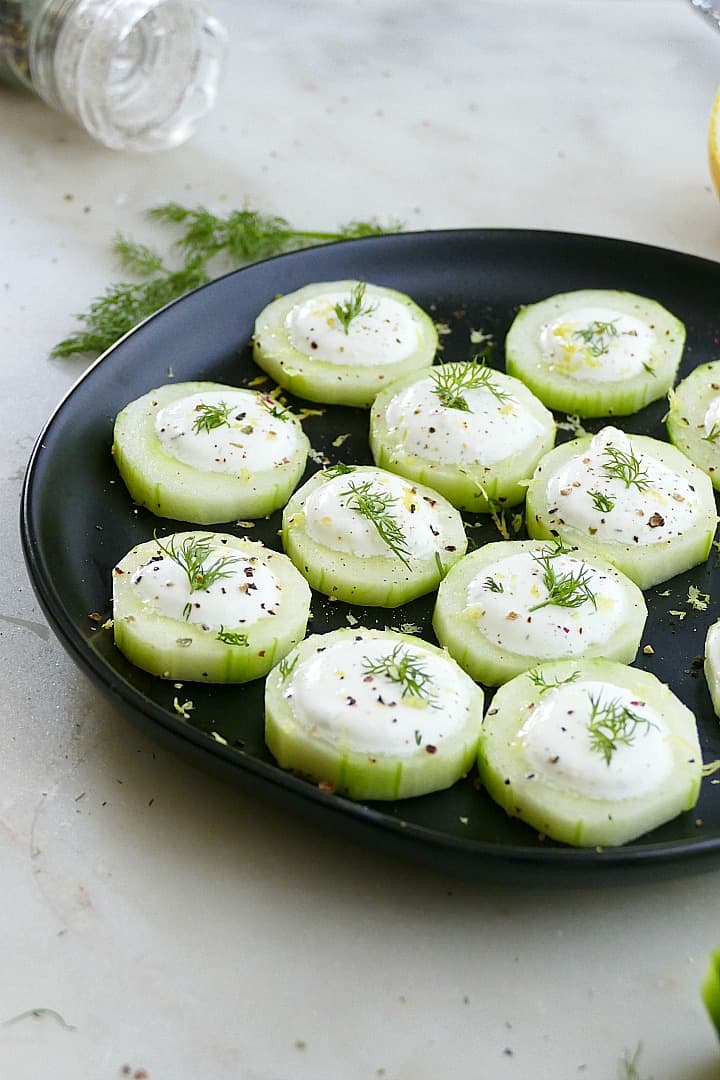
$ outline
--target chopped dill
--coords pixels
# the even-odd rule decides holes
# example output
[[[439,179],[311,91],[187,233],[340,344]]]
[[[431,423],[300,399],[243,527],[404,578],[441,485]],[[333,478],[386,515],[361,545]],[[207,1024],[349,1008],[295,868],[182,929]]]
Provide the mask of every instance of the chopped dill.
[[[325,468],[322,472],[323,479],[328,480],[334,479],[339,476],[346,475],[355,471],[355,466],[348,465],[343,462],[337,462],[336,464]]]
[[[373,487],[372,481],[365,481],[359,484],[351,481],[347,490],[341,493],[339,497],[347,499],[347,507],[361,515],[372,523],[381,539],[409,570],[412,566],[408,560],[411,553],[407,545],[407,540],[398,522],[392,512],[398,502],[397,498],[388,492]]]
[[[617,699],[607,702],[601,702],[601,695],[589,695],[591,711],[588,727],[591,748],[603,756],[607,765],[611,763],[612,755],[620,745],[631,745],[638,729],[643,726],[646,732],[655,724],[622,704]]]
[[[402,687],[402,697],[410,696],[428,700],[435,696],[431,686],[431,677],[421,664],[418,658],[413,656],[407,647],[401,644],[396,644],[390,653],[374,661],[367,657],[363,658],[362,669],[367,675],[381,676]]]
[[[487,576],[483,584],[483,589],[496,593],[504,593],[504,585],[491,576]]]
[[[573,609],[578,608],[585,603],[591,603],[593,607],[597,607],[596,598],[590,587],[593,572],[584,564],[577,572],[570,571],[558,573],[552,562],[565,551],[544,549],[541,553],[532,554],[533,561],[541,567],[543,584],[548,594],[547,598],[530,607],[528,612],[533,612],[550,605]]]
[[[539,669],[532,669],[527,671],[527,674],[534,686],[538,687],[541,695],[549,690],[555,689],[563,685],[575,682],[580,676],[580,671],[574,671],[564,679],[557,677],[551,681],[547,681]]]
[[[282,681],[286,681],[298,663],[299,658],[299,654],[296,653],[292,659],[287,656],[282,658],[278,665],[278,673]]]
[[[594,508],[600,512],[605,513],[609,512],[613,509],[615,504],[614,500],[604,493],[599,491],[588,491],[588,494],[592,500]]]
[[[364,305],[364,301],[366,289],[366,283],[358,282],[351,290],[349,298],[343,304],[339,303],[334,306],[335,315],[342,326],[346,337],[349,333],[350,325],[353,320],[363,315],[372,313],[378,306],[372,304]]]
[[[192,428],[194,433],[199,434],[202,430],[208,433],[212,430],[225,425],[229,425],[230,419],[231,406],[221,401],[216,405],[201,403],[196,406],[194,411],[198,414],[193,422]]]
[[[185,537],[178,548],[176,544],[175,536],[170,536],[168,544],[163,544],[155,534],[154,539],[162,553],[177,564],[187,575],[190,592],[207,589],[217,581],[230,576],[228,567],[240,560],[239,556],[219,556],[207,566],[206,561],[213,550],[210,536],[192,537]]]
[[[610,321],[592,320],[586,327],[573,332],[573,336],[579,339],[592,357],[598,358],[608,353],[610,345],[610,339],[618,337],[619,333],[614,320]]]
[[[216,640],[229,645],[246,647],[250,646],[247,634],[230,631],[225,631],[222,626],[216,636]]]
[[[627,488],[634,486],[640,491],[647,490],[650,486],[648,473],[642,466],[641,460],[637,457],[632,449],[626,451],[608,444],[602,453],[609,460],[602,465],[603,472],[606,479],[620,479]]]
[[[430,370],[430,376],[433,382],[433,391],[438,397],[443,406],[462,411],[471,411],[464,394],[470,390],[485,388],[501,403],[511,400],[511,395],[505,392],[493,382],[493,371],[485,365],[484,360],[473,359],[467,362],[439,364]]]

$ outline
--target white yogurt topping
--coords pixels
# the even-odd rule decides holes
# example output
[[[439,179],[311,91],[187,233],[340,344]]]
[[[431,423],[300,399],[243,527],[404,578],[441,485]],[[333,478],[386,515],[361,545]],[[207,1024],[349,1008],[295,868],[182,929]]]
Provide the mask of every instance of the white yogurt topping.
[[[374,523],[355,508],[359,501],[352,491],[365,493],[365,497],[385,498],[385,514],[395,522],[402,534],[403,551],[407,558],[425,558],[442,547],[442,522],[439,512],[440,496],[433,498],[419,494],[417,487],[407,480],[382,470],[359,470],[324,481],[308,495],[304,507],[306,531],[312,539],[330,549],[364,557],[394,557],[391,547],[384,541]]]
[[[437,462],[468,465],[492,465],[528,448],[545,429],[513,395],[502,401],[488,388],[469,389],[461,392],[469,411],[443,406],[435,390],[434,378],[429,376],[398,392],[390,401],[384,414],[390,438],[394,438],[394,448]],[[503,395],[509,394],[510,382],[495,372],[492,377]]]
[[[335,310],[336,305],[346,306],[350,299],[350,290],[331,292],[309,299],[295,306],[286,317],[286,328],[291,345],[302,354],[330,363],[341,365],[358,365],[371,367],[398,363],[408,358],[418,348],[421,336],[420,327],[410,308],[396,300],[378,293],[368,284],[361,306],[361,312],[348,323],[347,333]]]
[[[595,436],[586,450],[561,466],[547,481],[547,501],[552,521],[572,526],[601,541],[615,541],[640,545],[658,543],[679,535],[694,525],[701,507],[689,481],[653,457],[641,452],[625,432],[607,426]],[[624,472],[626,477],[635,477],[635,481],[627,484],[621,476],[613,476],[612,472]],[[613,508],[603,509],[599,495],[610,500]]]
[[[573,555],[548,555],[553,545],[544,545],[539,553],[522,552],[491,562],[469,582],[466,595],[466,603],[477,626],[493,644],[504,650],[544,659],[575,655],[594,645],[609,641],[623,624],[628,615],[627,592],[617,580]],[[546,603],[550,594],[543,580],[546,566],[550,567],[557,580],[570,577],[587,584],[587,591],[580,589],[573,595],[586,598],[576,609]]]
[[[199,393],[178,399],[159,410],[155,418],[155,430],[166,452],[183,463],[205,472],[215,472],[239,476],[254,472],[268,470],[285,463],[296,453],[302,440],[302,431],[291,416],[285,419],[273,415],[273,410],[282,413],[284,408],[271,399],[253,391],[224,389]],[[214,413],[221,418],[226,417],[219,425],[206,430],[202,422],[211,419]]]
[[[704,436],[716,435],[720,427],[720,396],[715,396],[710,402],[705,412],[703,423],[704,427]]]
[[[661,715],[625,688],[593,680],[580,680],[562,685],[543,694],[517,736],[523,746],[529,771],[545,782],[570,789],[585,797],[601,799],[621,799],[641,796],[659,787],[673,771],[673,757]],[[603,735],[614,744],[614,749],[600,740]],[[609,754],[609,761],[605,757],[604,746]]]
[[[540,329],[540,345],[544,361],[560,373],[591,382],[604,382],[633,377],[652,365],[652,351],[655,341],[655,331],[640,319],[611,309],[589,307],[567,311]]]
[[[385,639],[364,639],[359,635],[355,639],[338,642],[317,650],[294,669],[285,692],[285,697],[292,697],[296,721],[321,739],[354,752],[400,756],[441,752],[443,740],[454,735],[465,726],[469,718],[474,686],[461,669],[444,656]],[[427,678],[422,680],[423,696],[403,691],[405,684],[383,673],[369,674],[367,668],[379,665],[386,668],[409,659]]]
[[[149,609],[161,616],[201,625],[210,630],[239,629],[276,614],[281,595],[281,587],[271,569],[255,556],[248,556],[222,545],[212,547],[201,565],[206,572],[216,565],[228,576],[219,577],[206,588],[191,590],[189,575],[177,561],[165,555],[150,560],[133,573],[131,581],[136,597]]]

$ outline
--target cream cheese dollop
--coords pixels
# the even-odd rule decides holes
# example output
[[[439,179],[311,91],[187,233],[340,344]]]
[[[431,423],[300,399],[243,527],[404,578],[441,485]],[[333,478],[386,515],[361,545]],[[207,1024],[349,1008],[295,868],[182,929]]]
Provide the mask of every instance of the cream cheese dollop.
[[[335,310],[336,305],[344,306],[350,301],[351,291],[332,291],[305,300],[293,307],[286,317],[285,326],[291,345],[302,354],[336,365],[358,365],[370,367],[398,363],[410,357],[419,347],[421,340],[420,326],[407,306],[396,300],[376,292],[368,284],[362,300],[361,312],[350,321],[346,330]]]
[[[615,800],[635,798],[657,789],[673,772],[673,756],[661,714],[626,688],[594,680],[579,680],[561,685],[543,694],[518,732],[517,739],[523,749],[529,773],[549,784],[554,784],[589,798]],[[603,716],[614,718],[615,723],[609,726],[602,723]]]
[[[569,460],[547,479],[546,498],[553,519],[576,528],[598,540],[650,545],[681,535],[695,524],[703,512],[692,483],[653,457],[640,451],[625,433],[613,427],[605,427],[594,437],[586,450]],[[636,477],[630,484],[617,474],[617,461],[630,463],[627,474]],[[610,501],[603,505],[602,497]]]
[[[652,352],[655,341],[655,331],[641,319],[609,308],[587,307],[565,312],[540,328],[539,343],[544,361],[562,374],[590,382],[607,382],[631,378],[652,366]]]
[[[294,668],[283,693],[292,699],[296,722],[334,746],[355,752],[406,757],[423,750],[429,753],[441,752],[443,741],[465,728],[470,716],[474,685],[448,657],[403,643],[396,646],[384,639],[364,639],[360,637],[319,648]],[[377,670],[408,660],[422,673],[422,694],[405,691],[403,683]]]
[[[301,446],[304,439],[303,432],[289,414],[283,419],[284,408],[271,398],[253,391],[221,389],[192,394],[173,401],[159,410],[155,417],[155,431],[163,447],[168,454],[185,464],[206,472],[240,475],[268,470],[288,462]],[[202,421],[213,414],[224,419],[216,427]]]

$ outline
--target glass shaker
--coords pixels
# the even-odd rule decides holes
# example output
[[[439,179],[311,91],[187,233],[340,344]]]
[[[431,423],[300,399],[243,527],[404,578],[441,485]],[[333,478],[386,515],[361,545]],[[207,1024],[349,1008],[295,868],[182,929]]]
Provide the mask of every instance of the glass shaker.
[[[0,74],[33,90],[50,106],[71,116],[99,142],[113,149],[158,150],[178,145],[191,135],[198,121],[213,107],[220,78],[226,35],[222,26],[200,0],[0,0]]]

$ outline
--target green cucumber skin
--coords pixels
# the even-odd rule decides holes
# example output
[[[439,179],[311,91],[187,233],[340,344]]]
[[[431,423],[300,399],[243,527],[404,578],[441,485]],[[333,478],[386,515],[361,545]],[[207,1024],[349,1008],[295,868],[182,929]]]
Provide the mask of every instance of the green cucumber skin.
[[[371,408],[369,441],[373,458],[378,466],[433,488],[459,509],[483,513],[490,512],[499,503],[509,508],[524,501],[528,481],[540,460],[554,445],[556,429],[552,415],[522,382],[497,371],[496,378],[501,388],[519,398],[544,426],[544,431],[525,452],[511,455],[494,465],[464,467],[436,462],[389,445],[388,431],[385,421],[385,410],[396,393],[427,375],[421,372],[392,385],[377,396]]]
[[[710,955],[705,975],[701,985],[701,998],[719,1037],[720,1035],[720,948],[716,948]]]
[[[430,756],[420,747],[415,754],[401,759],[342,750],[322,741],[301,729],[284,694],[285,681],[276,665],[265,682],[265,741],[280,766],[315,782],[331,785],[335,792],[355,800],[395,800],[414,797],[448,788],[468,773],[475,763],[485,695],[479,687],[473,687],[474,704],[471,723],[465,730],[443,744],[442,750]],[[311,655],[319,644],[326,646],[331,638],[357,638],[360,634],[387,637],[393,645],[404,642],[414,647],[437,653],[438,648],[421,639],[403,634],[354,628],[308,637],[287,657],[291,663],[300,662]]]
[[[212,683],[244,683],[263,676],[305,635],[309,614],[311,594],[306,582],[283,554],[267,549],[260,543],[222,534],[214,534],[223,537],[227,549],[260,558],[270,565],[285,593],[280,601],[277,615],[250,625],[223,627],[227,630],[247,634],[248,646],[227,644],[217,639],[217,631],[204,631],[200,625],[171,618],[148,611],[133,594],[130,580],[132,573],[160,551],[153,540],[135,546],[120,562],[113,575],[113,628],[116,647],[137,667],[166,679]],[[208,536],[208,532],[175,533],[178,545],[187,536]],[[191,643],[179,647],[178,640]]]
[[[720,491],[720,439],[711,441],[704,437],[704,414],[711,400],[720,395],[720,360],[698,365],[675,389],[669,399],[669,409],[666,419],[666,428],[670,441],[698,467],[709,476],[715,489]]]
[[[549,515],[545,493],[545,478],[550,476],[562,465],[588,448],[594,436],[586,436],[557,446],[541,461],[528,488],[526,503],[526,527],[532,539],[548,540],[559,537],[570,546],[576,546],[610,562],[643,590],[665,581],[707,560],[711,550],[717,519],[713,489],[708,477],[674,447],[647,436],[633,435],[631,440],[641,452],[652,456],[673,470],[693,480],[703,509],[702,519],[684,534],[654,545],[635,546],[612,541],[600,541],[572,526],[558,522]]]
[[[630,415],[667,394],[675,379],[684,347],[686,334],[683,323],[655,301],[632,293],[607,290],[585,290],[561,294],[522,308],[510,328],[505,343],[507,372],[522,380],[548,408],[583,418]],[[593,385],[552,369],[541,360],[536,338],[541,326],[572,307],[580,308],[586,306],[607,306],[622,313],[653,321],[658,330],[659,343],[652,354],[653,374],[644,372],[627,379]]]
[[[544,663],[537,668],[548,682],[565,679],[578,670],[584,679],[605,681],[631,690],[661,713],[671,732],[676,770],[660,789],[645,796],[618,800],[590,799],[536,779],[526,780],[527,767],[517,749],[516,734],[540,694],[527,673],[519,676],[498,689],[484,721],[478,757],[479,776],[489,795],[512,817],[517,817],[544,835],[571,846],[584,847],[619,846],[649,832],[695,806],[700,793],[702,760],[694,716],[672,693],[669,688],[649,673],[610,661],[595,659],[578,662],[569,660]]]
[[[487,686],[497,686],[548,660],[499,648],[482,633],[464,601],[468,584],[482,569],[496,560],[523,551],[540,551],[545,545],[532,541],[503,541],[489,544],[467,555],[454,565],[440,584],[432,624],[439,642],[472,678]],[[632,597],[633,611],[610,641],[596,643],[574,657],[578,660],[597,657],[628,664],[635,660],[647,617],[647,608],[641,590],[607,561],[578,549],[571,552],[616,579],[621,579]]]
[[[375,293],[396,300],[412,310],[418,326],[419,341],[417,351],[402,362],[365,368],[357,365],[338,365],[305,355],[291,345],[285,327],[285,319],[294,306],[299,302],[330,291],[349,291],[358,283],[353,281],[315,283],[279,298],[268,305],[257,318],[253,338],[253,356],[257,365],[274,379],[276,383],[300,398],[314,402],[368,408],[378,393],[396,380],[432,364],[438,345],[437,329],[431,318],[406,295],[395,290],[375,285],[367,286]]]
[[[310,445],[297,419],[291,415],[285,422],[295,424],[300,434],[299,451],[289,463],[242,477],[202,471],[175,459],[165,451],[154,430],[154,418],[157,410],[184,396],[211,391],[242,389],[209,382],[186,382],[159,387],[128,404],[116,418],[112,452],[118,470],[133,500],[159,517],[205,525],[266,517],[285,503],[303,474]]]
[[[359,605],[395,608],[437,588],[443,574],[463,556],[467,548],[467,537],[459,513],[434,490],[417,485],[419,494],[425,494],[444,505],[438,552],[444,569],[442,574],[433,555],[421,561],[412,560],[412,571],[390,550],[387,556],[360,556],[328,549],[311,538],[304,529],[304,507],[307,497],[325,481],[320,471],[294,493],[283,512],[282,535],[284,551],[313,588],[332,598]],[[375,468],[357,466],[352,475],[360,477],[374,475]]]

